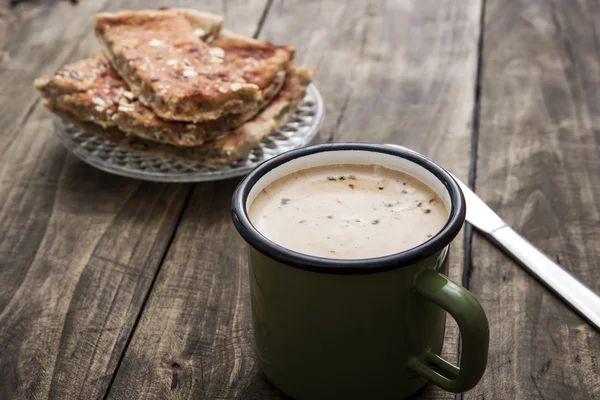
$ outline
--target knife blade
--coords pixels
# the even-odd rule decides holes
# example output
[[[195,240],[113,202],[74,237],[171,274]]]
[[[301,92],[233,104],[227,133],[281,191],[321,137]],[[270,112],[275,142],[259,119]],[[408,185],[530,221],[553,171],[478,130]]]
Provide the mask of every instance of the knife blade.
[[[511,228],[465,184],[453,175],[464,195],[467,207],[466,220],[495,244],[515,260],[530,273],[538,279],[553,291],[600,332],[600,297],[516,232]]]

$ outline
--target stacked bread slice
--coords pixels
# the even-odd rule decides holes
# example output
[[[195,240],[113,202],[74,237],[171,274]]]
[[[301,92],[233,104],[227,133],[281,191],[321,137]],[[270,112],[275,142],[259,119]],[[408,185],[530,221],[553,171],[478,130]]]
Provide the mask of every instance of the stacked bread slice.
[[[44,98],[46,107],[62,118],[78,125],[88,132],[112,141],[127,148],[169,158],[210,165],[227,165],[245,156],[266,136],[282,125],[305,96],[307,86],[314,77],[314,69],[293,67],[294,49],[287,46],[277,46],[222,30],[222,18],[212,14],[180,9],[162,9],[154,11],[127,11],[97,15],[95,33],[104,50],[84,60],[65,66],[52,76],[37,79],[35,85]]]

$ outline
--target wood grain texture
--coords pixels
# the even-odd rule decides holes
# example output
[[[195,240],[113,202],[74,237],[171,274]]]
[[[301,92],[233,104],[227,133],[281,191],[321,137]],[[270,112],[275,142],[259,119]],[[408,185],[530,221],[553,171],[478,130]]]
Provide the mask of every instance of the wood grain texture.
[[[27,21],[35,17],[47,7],[51,7],[53,5],[47,3],[41,4],[37,4],[27,3],[19,6],[8,1],[4,1],[0,3],[0,48],[3,48],[16,34]],[[0,51],[0,62],[5,60],[8,54],[1,50]]]
[[[327,114],[320,140],[387,142],[404,144],[432,157],[465,179],[469,166],[471,121],[474,102],[480,11],[480,1],[455,2],[415,1],[404,2],[365,1],[335,2],[301,2],[273,1],[260,36],[275,42],[292,44],[298,48],[297,63],[315,66],[319,72],[317,84],[325,99]],[[238,236],[230,221],[230,198],[238,180],[197,185],[120,369],[110,394],[113,399],[162,398],[236,399],[276,399],[284,397],[265,380],[256,367],[253,354],[245,243]],[[462,267],[462,242],[459,238],[454,249],[452,277],[460,282]],[[452,328],[447,336],[446,355],[455,360],[458,347],[457,332]],[[418,398],[452,399],[453,395],[428,387]]]
[[[478,194],[510,224],[544,252],[596,291],[600,292],[600,155],[600,34],[597,23],[600,17],[600,3],[593,1],[489,0],[486,4],[481,111],[476,187]],[[536,280],[480,237],[475,236],[471,288],[484,305],[490,321],[491,339],[489,366],[483,381],[466,395],[466,399],[600,399],[600,335]]]
[[[11,33],[0,40],[2,47],[2,55],[0,59],[0,119],[2,126],[0,137],[5,145],[12,142],[19,134],[39,103],[39,97],[33,86],[33,80],[39,76],[52,73],[73,56],[73,52],[77,50],[77,44],[88,35],[92,27],[92,20],[94,13],[102,9],[107,0],[84,2],[80,5],[74,6],[66,2],[53,2],[43,5],[21,4],[7,12],[7,18],[19,21],[9,25]],[[26,19],[19,15],[27,10],[38,14],[34,17]],[[0,159],[5,155],[10,146],[0,146]]]
[[[0,119],[2,144],[0,151],[0,350],[0,399],[40,399],[103,398],[169,243],[192,185],[150,184],[109,175],[87,166],[70,156],[53,136],[50,115],[40,104],[32,85],[34,77],[52,72],[65,62],[81,59],[99,49],[91,31],[95,11],[163,6],[163,1],[126,1],[112,0],[105,2],[83,2],[76,6],[64,3],[47,6],[34,18],[29,19],[13,36],[5,48],[11,57],[0,65]],[[171,1],[171,6],[196,7],[222,13],[224,2],[203,1]],[[262,12],[261,6],[254,3],[246,17],[258,21]],[[238,25],[244,33],[252,33],[255,28],[244,20]]]

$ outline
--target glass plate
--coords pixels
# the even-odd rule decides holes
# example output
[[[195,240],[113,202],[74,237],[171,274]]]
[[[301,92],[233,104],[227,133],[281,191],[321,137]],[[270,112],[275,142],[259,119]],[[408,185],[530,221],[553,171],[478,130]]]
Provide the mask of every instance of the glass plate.
[[[211,167],[156,157],[121,148],[116,144],[85,132],[78,127],[55,116],[53,122],[56,134],[67,149],[83,161],[101,170],[118,175],[150,181],[171,182],[194,182],[220,180],[244,175],[264,161],[284,152],[308,145],[318,132],[323,122],[324,112],[323,100],[315,86],[311,84],[307,89],[307,94],[294,113],[282,127],[267,137],[243,159],[225,167]]]

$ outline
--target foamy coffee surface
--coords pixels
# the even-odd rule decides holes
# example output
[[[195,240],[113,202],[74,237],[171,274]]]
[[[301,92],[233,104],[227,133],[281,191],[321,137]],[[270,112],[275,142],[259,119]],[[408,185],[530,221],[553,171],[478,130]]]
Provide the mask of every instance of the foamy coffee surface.
[[[417,179],[404,173],[375,165],[351,165],[319,166],[301,170],[276,180],[261,191],[251,205],[249,211],[250,220],[257,230],[269,239],[286,248],[309,255],[339,259],[357,259],[377,257],[401,252],[425,242],[440,231],[448,220],[448,211],[438,195],[426,185]]]

